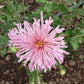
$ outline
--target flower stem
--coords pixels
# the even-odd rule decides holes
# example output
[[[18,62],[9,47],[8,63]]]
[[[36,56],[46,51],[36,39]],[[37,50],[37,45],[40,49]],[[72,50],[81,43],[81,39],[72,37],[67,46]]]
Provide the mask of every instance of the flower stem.
[[[41,84],[38,72],[38,69],[36,74],[37,76],[37,80],[38,84]]]

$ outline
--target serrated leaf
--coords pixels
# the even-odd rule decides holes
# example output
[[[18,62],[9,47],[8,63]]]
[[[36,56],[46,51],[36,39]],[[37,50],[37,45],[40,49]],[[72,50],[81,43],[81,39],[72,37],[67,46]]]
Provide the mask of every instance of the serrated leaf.
[[[17,11],[18,7],[16,0],[13,0],[12,4],[15,11]]]
[[[72,46],[75,50],[77,50],[79,46],[79,42],[78,38],[74,37],[72,38],[71,38],[70,42]]]
[[[44,11],[48,13],[53,10],[50,8],[52,7],[52,3],[51,2],[47,2],[44,7]]]

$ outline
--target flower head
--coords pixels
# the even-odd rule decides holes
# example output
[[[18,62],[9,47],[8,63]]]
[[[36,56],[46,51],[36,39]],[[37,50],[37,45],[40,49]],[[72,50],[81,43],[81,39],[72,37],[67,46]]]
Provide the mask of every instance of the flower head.
[[[43,18],[43,14],[41,11],[41,23],[40,25],[40,20],[36,20],[34,17],[34,21],[32,25],[30,25],[30,23],[26,21],[24,21],[24,28],[22,28],[22,24],[20,23],[21,24],[17,24],[15,25],[19,28],[13,28],[11,31],[10,29],[8,35],[10,40],[9,41],[9,46],[13,46],[12,45],[17,47],[18,48],[18,52],[16,54],[17,58],[19,58],[19,61],[17,62],[21,62],[24,58],[25,59],[24,61],[24,65],[25,67],[27,63],[29,60],[29,64],[28,64],[30,71],[34,71],[34,68],[41,71],[44,70],[45,70],[45,73],[47,69],[51,69],[52,66],[53,68],[55,64],[57,64],[55,60],[55,57],[59,62],[60,64],[63,63],[64,59],[64,54],[70,54],[62,49],[68,47],[64,45],[66,44],[63,39],[65,38],[61,35],[57,37],[55,37],[57,33],[61,33],[64,29],[64,28],[59,29],[59,24],[56,28],[56,29],[50,32],[51,28],[52,29],[54,28],[50,26],[53,21],[50,16],[48,21],[47,18],[44,23]]]

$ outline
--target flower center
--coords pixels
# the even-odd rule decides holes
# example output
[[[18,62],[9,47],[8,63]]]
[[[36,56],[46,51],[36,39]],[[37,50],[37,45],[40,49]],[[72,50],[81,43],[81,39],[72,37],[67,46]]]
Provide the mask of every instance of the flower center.
[[[40,47],[42,46],[42,43],[39,41],[37,41],[36,45]]]

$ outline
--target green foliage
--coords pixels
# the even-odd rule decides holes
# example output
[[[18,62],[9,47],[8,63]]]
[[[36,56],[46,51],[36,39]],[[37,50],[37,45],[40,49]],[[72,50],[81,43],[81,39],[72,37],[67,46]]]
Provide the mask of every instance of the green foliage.
[[[79,28],[80,27],[84,29],[84,21],[82,19],[79,24]]]
[[[47,2],[47,0],[36,0],[37,3],[43,3]]]
[[[0,43],[0,52],[1,56],[4,56],[6,53],[8,42],[8,36],[7,36],[9,29],[16,27],[14,24],[14,23],[18,23],[22,21],[24,17],[25,13],[24,15],[25,10],[30,6],[24,7],[23,3],[22,5],[21,3],[17,5],[17,4],[16,0],[6,0],[6,1],[1,0],[0,2],[2,2],[3,1],[4,7],[1,8],[3,11],[0,10],[0,32],[1,30],[0,35],[0,40],[1,38]],[[21,17],[20,13],[23,12],[23,17]],[[29,15],[28,19],[30,17]]]
[[[61,19],[58,17],[54,16],[51,18],[55,20],[53,21],[52,25],[55,29],[59,23],[60,26],[61,22]]]
[[[3,46],[7,46],[8,42],[8,40],[7,35],[2,36],[4,35],[0,35],[0,48],[3,48]]]
[[[52,3],[53,2],[48,2],[45,4],[44,11],[46,11],[48,14],[52,9],[51,10]]]
[[[11,46],[9,49],[10,53],[16,53],[18,50],[19,49],[15,46]]]
[[[56,3],[52,1],[53,2],[46,0],[36,0],[36,2],[41,4],[41,5],[38,9],[37,7],[37,12],[43,11],[47,13],[48,13],[49,16],[50,12],[54,11],[54,9],[55,11],[57,7],[58,7]]]
[[[0,0],[0,2],[3,2],[3,0]]]
[[[0,40],[1,38],[0,43],[0,53],[3,58],[6,53],[6,48],[8,43],[8,39],[6,35],[2,36],[4,35],[0,35]]]
[[[78,6],[80,2],[80,0],[78,2],[78,3],[72,1],[64,0],[66,2],[66,6],[64,3],[60,3],[60,0],[59,2],[55,2],[55,0],[51,1],[53,2],[46,0],[37,0],[35,1],[41,5],[37,8],[36,13],[34,10],[33,12],[29,11],[26,13],[25,14],[25,10],[28,9],[29,5],[25,7],[24,4],[24,2],[19,4],[17,4],[16,0],[5,0],[7,1],[0,0],[0,2],[3,2],[5,4],[4,7],[1,8],[3,11],[0,10],[0,30],[1,28],[0,36],[1,40],[0,45],[0,51],[1,55],[3,55],[3,51],[5,56],[8,42],[8,38],[7,36],[8,30],[15,27],[14,23],[16,22],[17,23],[24,21],[22,20],[27,20],[28,22],[33,23],[33,18],[31,17],[36,17],[34,18],[39,19],[40,17],[40,12],[43,11],[44,15],[44,20],[49,18],[49,16],[52,16],[53,21],[54,22],[50,25],[53,26],[55,29],[57,25],[61,25],[61,27],[64,27],[68,25],[69,27],[70,28],[66,27],[66,29],[65,33],[66,37],[65,41],[68,43],[69,49],[67,50],[72,51],[74,47],[74,50],[78,50],[79,46],[82,42],[83,40],[84,42],[84,18],[83,20],[84,14],[84,8],[80,8],[79,10]],[[53,14],[53,12],[54,12],[57,11],[61,14],[61,18],[57,16],[53,15],[56,13]],[[82,19],[77,23],[71,24],[73,23],[71,22],[76,21],[75,18],[77,18]],[[74,26],[74,29],[71,28],[72,25]],[[23,13],[23,16],[21,16],[21,13]],[[64,22],[65,24],[65,25],[63,24]],[[75,41],[76,40],[78,41]]]
[[[69,54],[73,54],[72,56],[74,56],[74,52],[74,51],[78,51],[79,47],[82,42],[83,40],[84,42],[84,8],[80,8],[80,10],[78,7],[81,0],[78,0],[78,3],[74,2],[70,0],[63,0],[67,3],[65,4],[66,3],[55,2],[55,0],[50,1],[48,0],[36,0],[37,3],[41,5],[35,10],[37,11],[28,11],[26,12],[27,8],[28,10],[29,5],[25,7],[24,4],[24,2],[22,3],[17,4],[16,0],[0,0],[0,2],[4,4],[4,7],[0,8],[0,54],[3,58],[4,56],[5,55],[8,48],[8,37],[7,35],[10,29],[16,27],[14,24],[16,23],[20,23],[21,21],[21,23],[25,20],[26,20],[31,23],[33,23],[33,17],[37,19],[40,19],[40,12],[43,11],[43,16],[44,20],[50,18],[48,17],[52,16],[53,22],[51,25],[53,28],[56,28],[58,24],[59,25],[62,27],[64,27],[67,29],[63,32],[65,35],[65,40],[67,43],[67,47],[68,45],[67,51],[71,53]],[[33,72],[30,72],[29,68],[27,68],[27,74],[31,76],[30,77],[29,80],[30,84],[35,84],[34,82],[37,80],[36,75],[37,77],[37,72],[36,68]],[[57,62],[58,65],[54,65],[57,67],[58,66],[61,70],[61,71],[63,70],[64,71],[60,74],[64,75],[65,73],[65,68]],[[23,65],[23,62],[25,59],[21,62],[21,66],[17,69],[19,70]],[[38,74],[41,79],[41,74],[40,73]],[[59,16],[55,14],[60,14],[60,16]],[[18,58],[15,60],[18,61]],[[17,51],[12,51],[15,52]]]
[[[67,7],[63,4],[59,4],[58,7],[60,15],[61,14],[67,13]]]
[[[13,0],[12,3],[14,10],[17,11],[18,10],[18,6],[16,0]]]
[[[73,37],[74,38],[71,38],[70,42],[74,49],[77,50],[79,46],[79,42],[77,38]]]
[[[0,51],[1,56],[2,56],[3,58],[6,53],[6,48],[2,48]]]
[[[37,79],[37,74],[39,77],[40,78],[41,78],[41,74],[37,72],[36,68],[33,72],[30,72],[29,68],[27,66],[27,70],[26,71],[29,76],[30,74],[30,76],[29,80],[30,84],[34,84],[35,83]]]
[[[66,29],[65,34],[67,38],[68,36],[69,40],[71,36],[72,38],[73,30],[71,28],[67,28],[69,29]]]
[[[33,23],[33,19],[32,16],[33,18],[32,12],[27,12],[23,18],[28,21],[28,22]]]

